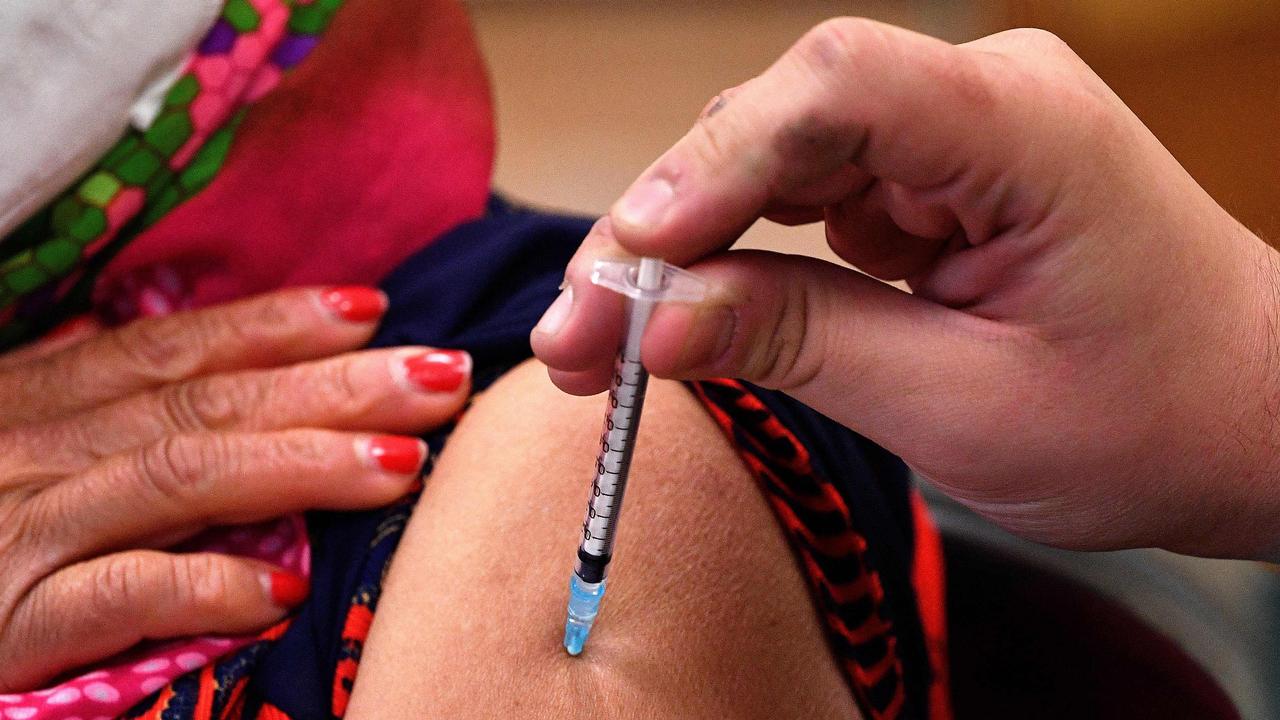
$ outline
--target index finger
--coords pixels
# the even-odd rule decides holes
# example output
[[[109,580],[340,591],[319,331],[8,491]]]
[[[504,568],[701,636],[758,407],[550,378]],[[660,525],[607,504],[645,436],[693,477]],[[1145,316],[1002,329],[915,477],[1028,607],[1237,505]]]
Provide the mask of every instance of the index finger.
[[[216,307],[141,320],[95,336],[49,356],[0,369],[0,396],[7,400],[0,408],[0,427],[9,427],[58,417],[173,382],[217,372],[274,367],[329,356],[367,343],[387,305],[386,297],[375,288],[356,287],[290,289]]]
[[[790,192],[810,194],[813,186],[826,180],[847,182],[849,162],[874,177],[918,188],[934,188],[968,176],[974,168],[1007,168],[1018,143],[1010,143],[1006,127],[1018,116],[999,106],[1006,97],[982,53],[902,29],[862,19],[842,18],[825,22],[806,35],[762,75],[737,89],[719,111],[704,119],[647,170],[611,209],[612,228],[617,241],[628,251],[684,264],[727,246],[773,202],[786,201]]]

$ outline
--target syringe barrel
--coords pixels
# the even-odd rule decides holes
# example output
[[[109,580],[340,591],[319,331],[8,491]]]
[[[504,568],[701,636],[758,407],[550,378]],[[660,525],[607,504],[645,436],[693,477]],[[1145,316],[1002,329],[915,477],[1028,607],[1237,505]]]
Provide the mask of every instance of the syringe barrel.
[[[701,279],[655,258],[643,258],[638,266],[626,261],[597,261],[593,267],[591,282],[618,292],[628,298],[627,323],[615,366],[595,474],[573,575],[564,644],[571,656],[581,652],[603,595],[608,568],[612,559],[614,543],[648,380],[640,359],[641,343],[646,326],[656,303],[662,301],[698,302],[705,296],[706,284]]]
[[[604,581],[612,554],[645,394],[648,376],[639,358],[643,333],[654,307],[654,300],[641,295],[628,301],[628,319],[610,387],[609,398],[592,487],[575,572],[585,582],[595,583]],[[637,270],[635,283],[643,291],[656,291],[662,287],[664,266],[662,260],[644,259]]]
[[[632,453],[639,426],[648,377],[638,358],[638,347],[635,351],[636,357],[628,357],[625,346],[616,362],[592,485],[578,553],[577,575],[587,582],[600,582],[607,574],[607,567],[611,559],[629,473]],[[647,318],[643,316],[638,319],[643,323]]]

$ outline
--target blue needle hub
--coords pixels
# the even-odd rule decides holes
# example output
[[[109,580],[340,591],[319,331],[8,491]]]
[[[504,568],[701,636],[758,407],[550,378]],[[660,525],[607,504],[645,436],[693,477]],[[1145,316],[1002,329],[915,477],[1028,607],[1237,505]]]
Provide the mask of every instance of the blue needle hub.
[[[587,583],[575,574],[571,577],[567,619],[565,624],[564,647],[571,656],[578,656],[582,651],[598,612],[606,587],[605,579],[598,583]]]

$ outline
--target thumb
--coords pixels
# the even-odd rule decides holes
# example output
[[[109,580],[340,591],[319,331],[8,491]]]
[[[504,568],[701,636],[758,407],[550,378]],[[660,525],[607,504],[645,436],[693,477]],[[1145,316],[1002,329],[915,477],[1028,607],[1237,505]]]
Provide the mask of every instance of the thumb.
[[[689,267],[712,287],[710,299],[697,305],[668,304],[657,307],[649,323],[641,352],[646,366],[655,376],[686,379],[736,377],[784,392],[917,464],[945,461],[953,472],[952,459],[939,456],[947,448],[988,446],[991,418],[1008,419],[1011,386],[1029,375],[1028,357],[1038,345],[1031,333],[927,301],[847,268],[806,257],[754,251],[731,251]],[[948,442],[937,442],[944,431]]]

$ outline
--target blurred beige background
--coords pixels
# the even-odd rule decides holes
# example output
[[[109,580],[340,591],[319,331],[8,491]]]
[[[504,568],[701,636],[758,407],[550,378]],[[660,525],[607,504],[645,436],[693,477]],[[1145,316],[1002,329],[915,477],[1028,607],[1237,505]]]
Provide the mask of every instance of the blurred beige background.
[[[496,185],[517,199],[542,206],[599,215],[651,161],[680,137],[711,96],[760,72],[808,28],[833,15],[864,15],[958,42],[1023,24],[1044,27],[1060,34],[1107,80],[1213,195],[1250,226],[1275,242],[1280,240],[1280,6],[1276,0],[1200,0],[1196,2],[1115,2],[1111,0],[960,2],[929,1],[835,2],[826,0],[681,2],[676,0],[564,1],[471,0],[469,4],[491,71],[498,108],[499,144]],[[789,229],[760,222],[743,244],[827,256],[820,227]]]

